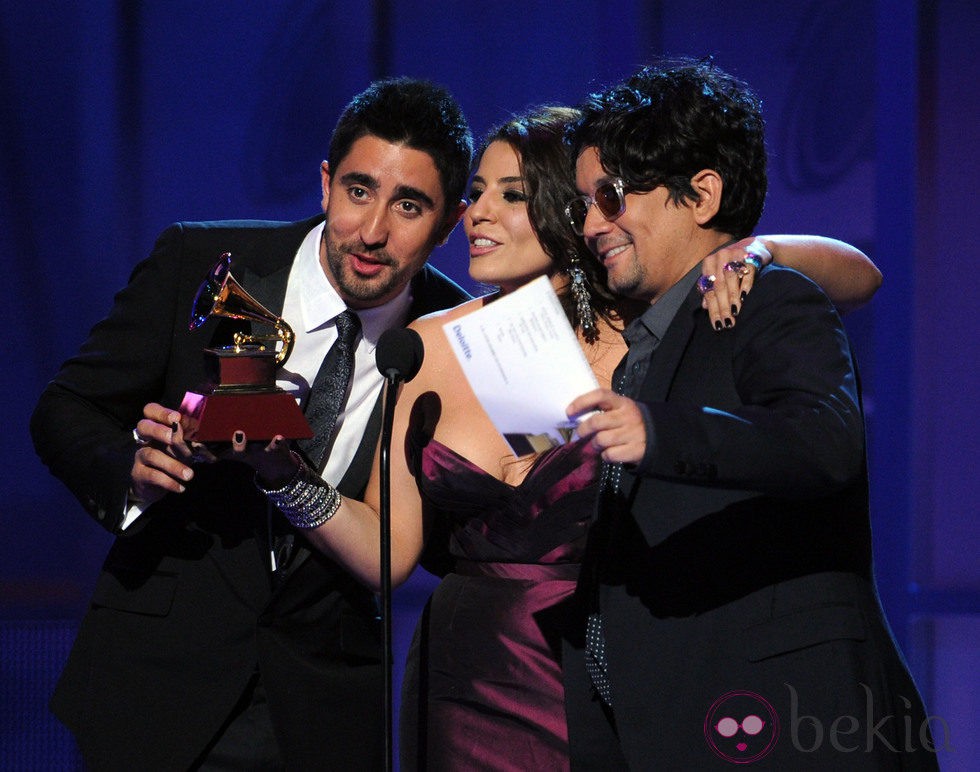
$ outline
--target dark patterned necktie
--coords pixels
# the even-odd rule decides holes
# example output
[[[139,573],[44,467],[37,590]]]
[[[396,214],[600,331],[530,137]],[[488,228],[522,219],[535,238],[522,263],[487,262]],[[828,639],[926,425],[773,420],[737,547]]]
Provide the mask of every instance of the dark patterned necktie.
[[[356,314],[349,308],[335,318],[338,337],[327,353],[312,384],[305,411],[305,415],[314,433],[312,438],[297,443],[315,470],[322,471],[326,451],[330,446],[338,416],[345,400],[354,367],[354,357],[357,337],[360,331],[360,323]]]
[[[599,565],[595,563],[592,592],[592,611],[588,614],[585,638],[585,666],[594,688],[603,702],[611,708],[613,705],[612,688],[608,670],[608,660],[605,648],[605,638],[598,597]],[[619,493],[622,464],[605,462],[602,468],[600,479],[600,499],[605,506],[616,506]],[[626,378],[624,362],[618,366],[613,376],[614,390],[618,393],[623,394]]]

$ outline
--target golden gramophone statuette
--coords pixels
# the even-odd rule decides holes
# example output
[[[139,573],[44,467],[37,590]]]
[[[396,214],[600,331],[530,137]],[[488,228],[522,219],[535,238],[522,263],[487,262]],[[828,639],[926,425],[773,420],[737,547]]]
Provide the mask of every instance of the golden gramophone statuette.
[[[216,383],[209,384],[199,392],[187,391],[180,407],[185,439],[197,442],[229,442],[234,432],[241,429],[249,440],[269,440],[277,434],[289,439],[310,438],[313,433],[295,399],[275,384],[276,369],[286,361],[292,349],[294,333],[285,320],[269,311],[243,288],[231,273],[231,253],[223,253],[197,292],[191,316],[190,329],[195,330],[213,316],[258,322],[273,327],[276,334],[262,335],[235,333],[232,345],[203,350]]]

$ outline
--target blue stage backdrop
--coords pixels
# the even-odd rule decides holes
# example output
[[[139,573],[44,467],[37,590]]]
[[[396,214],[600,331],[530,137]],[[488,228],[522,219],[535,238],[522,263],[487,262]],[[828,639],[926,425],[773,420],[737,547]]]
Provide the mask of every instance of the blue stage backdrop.
[[[978,369],[973,270],[978,199],[977,3],[966,0],[862,0],[657,2],[581,0],[560,3],[508,0],[492,3],[293,0],[285,2],[0,0],[0,253],[4,270],[0,307],[7,337],[1,383],[9,428],[3,445],[0,559],[0,769],[70,768],[78,762],[70,739],[45,708],[109,540],[35,458],[26,422],[43,385],[81,342],[163,227],[176,220],[251,217],[298,220],[319,210],[319,165],[339,109],[375,76],[418,75],[443,83],[459,97],[477,136],[508,115],[536,103],[575,103],[590,89],[616,80],[657,54],[707,56],[751,83],[764,98],[771,158],[771,186],[761,232],[819,233],[855,243],[873,257],[886,279],[872,305],[847,319],[861,362],[870,430],[877,575],[886,610],[933,713],[950,728],[944,768],[970,770],[979,758],[980,574],[977,505]],[[420,573],[396,595],[397,662],[433,580]],[[469,288],[465,242],[457,232],[432,262]]]

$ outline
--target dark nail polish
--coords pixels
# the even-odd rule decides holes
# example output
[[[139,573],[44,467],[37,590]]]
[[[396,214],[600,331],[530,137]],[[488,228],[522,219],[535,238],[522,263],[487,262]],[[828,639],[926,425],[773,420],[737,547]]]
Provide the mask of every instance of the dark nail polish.
[[[173,422],[170,427],[172,432],[172,434],[177,434],[176,433],[178,429],[178,424],[177,422]]]
[[[731,319],[726,318],[724,321],[724,324],[726,328],[730,328],[734,325]]]
[[[717,331],[721,331],[722,329],[722,324],[719,320],[714,323],[714,326]]]
[[[747,296],[747,292],[743,290],[740,295],[741,301],[744,302]]]
[[[739,310],[737,305],[733,304],[731,307],[731,311],[733,316],[737,316]]]
[[[240,431],[236,431],[234,434],[234,440],[237,444],[242,442],[244,438],[244,434]]]

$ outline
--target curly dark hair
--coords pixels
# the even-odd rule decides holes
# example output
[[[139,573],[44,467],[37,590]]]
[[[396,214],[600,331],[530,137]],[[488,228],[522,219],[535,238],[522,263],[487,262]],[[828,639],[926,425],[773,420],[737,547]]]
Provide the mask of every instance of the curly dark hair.
[[[700,170],[711,169],[719,173],[724,183],[720,210],[706,226],[740,239],[752,233],[762,213],[767,186],[764,126],[759,98],[741,81],[708,62],[680,59],[648,66],[612,89],[590,95],[581,108],[582,118],[569,128],[567,136],[574,159],[587,147],[595,146],[604,170],[623,179],[628,190],[647,191],[665,185],[673,202],[679,205],[699,197],[689,182]]]
[[[445,196],[445,215],[453,212],[464,194],[471,164],[473,145],[471,132],[459,105],[445,88],[427,81],[402,77],[377,80],[353,98],[341,115],[331,137],[327,160],[331,169],[337,169],[356,140],[368,134],[394,144],[401,144],[427,153],[432,157],[439,174]]]
[[[568,270],[574,257],[584,272],[593,308],[608,322],[618,318],[613,295],[607,287],[605,270],[586,246],[582,238],[575,234],[565,218],[564,209],[567,202],[577,194],[573,173],[573,159],[564,138],[567,128],[582,115],[574,108],[547,105],[533,108],[490,131],[478,149],[474,166],[478,166],[480,158],[491,143],[501,141],[508,143],[516,152],[527,198],[528,218],[540,244],[559,270]],[[570,322],[575,326],[578,322],[571,293],[565,291],[560,298]]]

